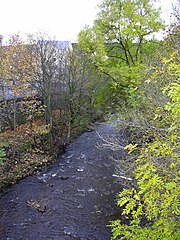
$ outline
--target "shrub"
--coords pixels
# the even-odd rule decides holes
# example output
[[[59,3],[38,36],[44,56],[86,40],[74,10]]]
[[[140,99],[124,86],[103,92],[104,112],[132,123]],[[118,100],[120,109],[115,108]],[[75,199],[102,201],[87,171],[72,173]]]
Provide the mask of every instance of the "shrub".
[[[134,170],[134,176],[136,180],[137,186],[133,188],[123,190],[119,195],[118,206],[122,208],[122,215],[126,215],[129,219],[129,223],[128,225],[119,220],[113,221],[111,226],[112,228],[112,239],[124,239],[129,240],[152,239],[175,240],[180,238],[179,223],[179,195],[180,189],[179,185],[180,161],[179,155],[180,151],[180,81],[180,68],[178,59],[179,55],[175,52],[171,54],[170,59],[162,59],[162,69],[154,74],[152,79],[149,80],[154,82],[157,78],[162,80],[165,79],[166,84],[163,88],[163,92],[168,100],[163,107],[159,106],[154,107],[153,119],[151,115],[151,127],[154,123],[154,129],[155,137],[151,143],[147,142],[141,146],[136,144],[135,147],[139,153]],[[131,150],[132,145],[125,147]]]

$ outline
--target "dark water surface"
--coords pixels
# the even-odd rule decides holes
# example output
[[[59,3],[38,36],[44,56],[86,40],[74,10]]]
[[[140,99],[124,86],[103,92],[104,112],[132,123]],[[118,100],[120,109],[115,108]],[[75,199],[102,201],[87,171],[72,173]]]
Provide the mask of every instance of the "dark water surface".
[[[116,179],[112,176],[115,171],[114,163],[109,157],[116,154],[123,154],[123,152],[114,152],[110,149],[100,149],[96,146],[103,141],[98,135],[99,134],[103,137],[111,136],[112,138],[116,133],[114,127],[109,124],[98,124],[95,131],[84,133],[68,147],[66,153],[54,164],[48,167],[36,176],[32,176],[25,178],[9,189],[0,198],[0,239],[3,240],[93,240],[109,240],[111,237],[111,229],[107,226],[112,220],[117,218],[119,210],[116,206],[116,194],[121,190],[121,186],[115,182]]]

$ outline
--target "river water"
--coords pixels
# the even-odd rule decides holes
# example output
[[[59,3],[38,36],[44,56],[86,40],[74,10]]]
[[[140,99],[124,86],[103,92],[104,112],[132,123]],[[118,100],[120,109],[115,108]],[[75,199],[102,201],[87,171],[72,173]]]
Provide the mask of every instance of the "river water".
[[[122,190],[121,186],[112,175],[115,173],[115,162],[111,160],[111,156],[124,155],[123,151],[116,152],[110,149],[96,147],[102,144],[102,138],[111,137],[118,135],[114,127],[110,124],[104,123],[96,124],[96,130],[84,133],[68,146],[65,154],[60,156],[56,163],[49,166],[37,175],[28,177],[20,181],[0,196],[0,239],[3,240],[109,240],[111,237],[111,229],[107,225],[113,220],[120,216],[120,211],[116,205],[116,201],[117,193]]]

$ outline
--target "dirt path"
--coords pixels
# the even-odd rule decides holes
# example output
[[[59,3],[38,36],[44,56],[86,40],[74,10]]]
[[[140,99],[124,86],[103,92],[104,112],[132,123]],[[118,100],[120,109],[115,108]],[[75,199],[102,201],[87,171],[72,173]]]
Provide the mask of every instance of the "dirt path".
[[[104,137],[108,135],[114,136],[116,133],[113,126],[109,124],[98,124],[96,130],[97,131],[87,132],[83,134],[72,144],[68,148],[65,154],[59,158],[57,162],[46,169],[36,176],[31,176],[20,181],[0,197],[0,240],[83,240],[109,240],[111,236],[110,228],[106,226],[112,220],[117,217],[119,211],[116,206],[115,197],[117,193],[121,190],[121,186],[116,183],[112,175],[115,171],[115,165],[109,157],[115,154],[124,154],[120,152],[116,153],[109,149],[99,150],[96,145],[102,142],[97,133]]]

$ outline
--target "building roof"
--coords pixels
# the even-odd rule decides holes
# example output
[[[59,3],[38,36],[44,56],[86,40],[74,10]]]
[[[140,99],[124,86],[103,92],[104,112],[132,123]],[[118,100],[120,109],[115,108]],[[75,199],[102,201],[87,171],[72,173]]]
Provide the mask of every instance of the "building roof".
[[[71,46],[71,42],[70,41],[66,41],[52,40],[43,40],[38,42],[42,42],[46,44],[49,44],[60,49],[66,50]]]

